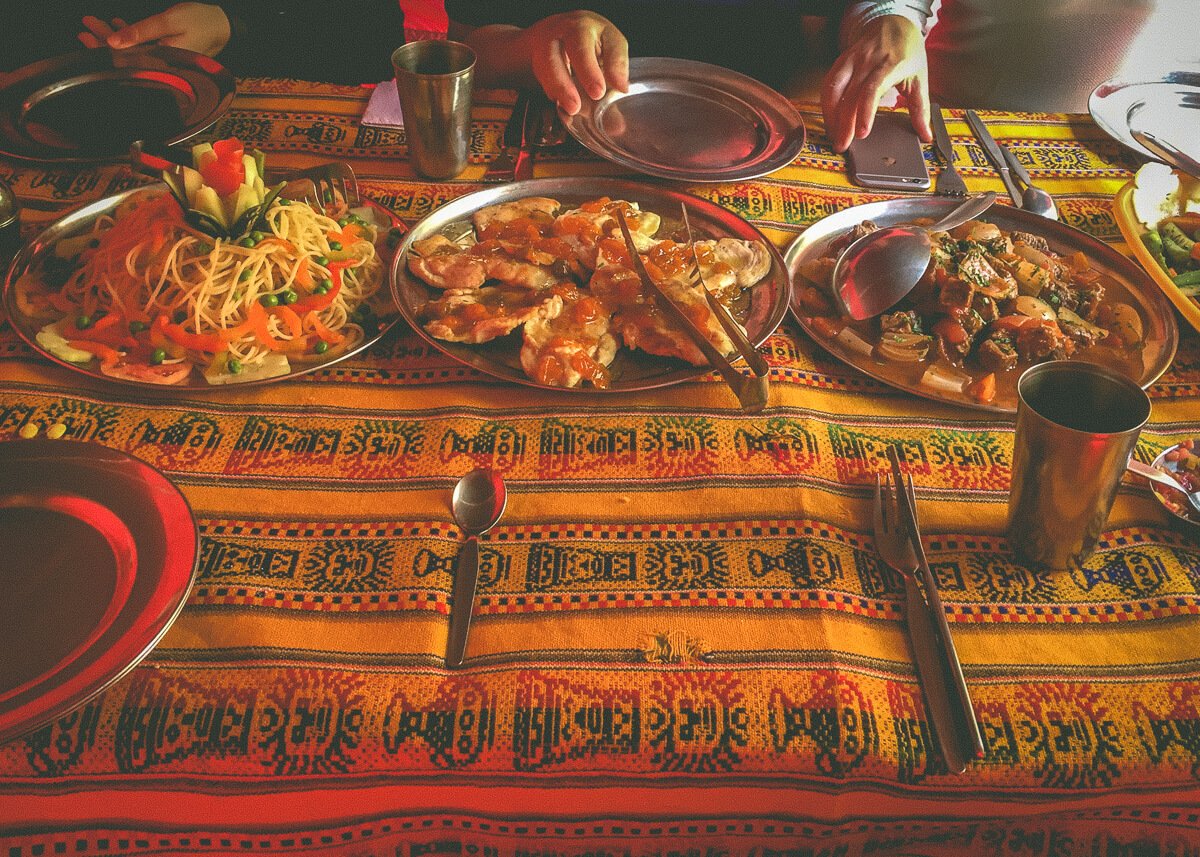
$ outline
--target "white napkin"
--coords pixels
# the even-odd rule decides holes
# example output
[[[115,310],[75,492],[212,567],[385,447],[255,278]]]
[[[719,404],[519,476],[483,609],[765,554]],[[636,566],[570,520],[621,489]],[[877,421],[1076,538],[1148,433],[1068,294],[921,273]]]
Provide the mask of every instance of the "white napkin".
[[[395,81],[395,79],[382,81],[374,88],[362,117],[361,124],[367,126],[389,128],[403,128],[404,124]]]

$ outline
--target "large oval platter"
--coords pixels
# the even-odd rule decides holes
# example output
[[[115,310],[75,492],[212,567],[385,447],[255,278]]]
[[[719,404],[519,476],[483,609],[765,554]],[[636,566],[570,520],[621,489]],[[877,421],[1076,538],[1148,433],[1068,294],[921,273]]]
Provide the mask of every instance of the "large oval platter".
[[[680,204],[686,204],[696,239],[729,237],[763,242],[772,258],[770,273],[748,290],[738,314],[752,344],[759,345],[773,333],[786,314],[790,296],[789,272],[779,251],[756,228],[732,212],[700,198],[659,187],[602,178],[541,178],[487,189],[461,197],[431,213],[408,232],[393,261],[393,295],[403,315],[420,335],[441,352],[487,375],[527,386],[544,386],[526,376],[519,363],[520,331],[479,346],[450,342],[431,337],[421,326],[420,311],[438,291],[407,271],[407,257],[414,242],[440,233],[451,237],[471,232],[471,215],[482,207],[536,196],[553,198],[570,207],[605,196],[637,203],[642,209],[658,213],[664,222],[659,234],[668,234],[672,224],[680,223]],[[650,389],[680,383],[712,372],[709,366],[693,366],[681,360],[656,356],[622,346],[610,367],[612,380],[608,387],[551,388],[567,392],[619,392]]]
[[[1001,380],[995,400],[984,405],[965,394],[943,392],[920,382],[927,364],[921,363],[912,368],[865,355],[815,330],[799,303],[805,289],[812,284],[799,272],[807,262],[819,258],[834,239],[868,219],[881,227],[912,222],[920,218],[939,219],[962,201],[935,197],[893,199],[860,205],[831,214],[809,227],[785,250],[785,260],[794,281],[792,314],[813,339],[840,360],[883,383],[921,397],[985,411],[1015,414],[1016,404],[1015,384],[1017,372],[1005,373],[1014,377]],[[1110,246],[1089,235],[1064,224],[1010,206],[997,204],[979,218],[1009,232],[1016,230],[1044,237],[1053,251],[1065,257],[1081,251],[1102,276],[1106,299],[1127,302],[1136,308],[1146,329],[1140,353],[1133,355],[1130,366],[1108,365],[1129,375],[1145,389],[1169,367],[1178,345],[1178,325],[1170,304],[1142,269]]]
[[[97,219],[109,215],[123,202],[135,194],[146,192],[167,192],[165,185],[148,185],[105,198],[75,210],[52,224],[25,245],[10,264],[4,284],[3,307],[12,326],[26,343],[46,359],[85,375],[105,382],[160,391],[213,389],[217,386],[237,388],[278,382],[327,367],[369,348],[400,320],[400,315],[393,310],[377,319],[377,324],[364,331],[364,339],[352,347],[326,358],[316,356],[292,361],[290,370],[282,375],[221,385],[210,385],[195,368],[185,380],[172,384],[161,384],[109,376],[102,373],[96,360],[83,364],[64,360],[46,350],[36,340],[36,333],[46,321],[29,318],[22,313],[16,299],[16,282],[27,273],[40,270],[44,261],[61,239],[89,233]],[[379,234],[376,250],[383,255],[384,279],[379,288],[379,296],[386,299],[389,291],[387,280],[391,251],[385,246],[388,233],[391,228],[402,228],[402,224],[390,211],[369,200],[361,204],[369,207]]]

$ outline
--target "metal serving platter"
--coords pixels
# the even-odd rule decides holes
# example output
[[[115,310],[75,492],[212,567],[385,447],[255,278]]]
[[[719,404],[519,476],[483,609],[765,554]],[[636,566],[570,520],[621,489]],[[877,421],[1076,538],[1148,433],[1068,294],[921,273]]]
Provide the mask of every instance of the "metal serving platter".
[[[53,253],[55,244],[62,239],[89,232],[97,219],[111,213],[124,201],[135,194],[147,192],[168,192],[164,183],[129,190],[84,206],[56,221],[27,243],[12,260],[5,278],[2,305],[12,327],[30,347],[49,360],[86,376],[109,383],[157,391],[239,388],[279,382],[327,367],[367,349],[381,338],[401,317],[394,311],[380,319],[377,327],[366,331],[362,342],[327,359],[315,356],[304,361],[290,360],[291,370],[284,375],[221,385],[210,385],[196,368],[181,384],[156,384],[108,376],[101,372],[96,360],[83,364],[66,361],[45,350],[36,340],[36,334],[47,322],[29,318],[21,312],[15,297],[16,283],[27,271],[40,269],[46,256]],[[382,239],[390,228],[403,226],[393,213],[373,202],[365,200],[362,204],[371,207]],[[390,253],[380,240],[376,246],[382,257],[385,281],[380,285],[380,294],[386,297],[388,291],[387,272],[390,268]]]
[[[667,58],[633,58],[630,62],[629,92],[610,90],[598,101],[583,96],[583,107],[575,116],[559,113],[567,129],[581,144],[603,158],[647,175],[692,182],[725,182],[759,177],[790,164],[805,144],[805,129],[801,115],[785,97],[752,78],[721,67],[688,60]]]
[[[1110,136],[1143,157],[1158,160],[1158,156],[1148,150],[1132,136],[1134,130],[1150,132],[1200,161],[1200,65],[1190,70],[1176,70],[1154,79],[1129,81],[1115,80],[1106,81],[1095,88],[1089,98],[1089,112],[1096,123]]]
[[[180,491],[155,468],[123,452],[93,443],[35,439],[0,443],[0,551],[7,560],[0,569],[0,648],[0,743],[55,720],[100,693],[145,657],[169,628],[187,600],[197,569],[198,539],[192,512]]]
[[[519,363],[520,330],[489,343],[474,345],[439,340],[424,332],[418,314],[430,299],[441,293],[407,271],[407,257],[414,242],[440,233],[447,235],[470,234],[472,213],[486,206],[535,196],[555,198],[568,207],[605,196],[637,203],[643,209],[657,213],[664,219],[659,235],[669,234],[673,225],[679,224],[681,203],[686,203],[696,239],[728,237],[760,241],[768,248],[773,261],[768,275],[748,290],[748,298],[738,314],[752,344],[759,345],[774,332],[787,312],[790,295],[790,278],[782,257],[772,243],[753,226],[730,211],[701,198],[659,187],[598,177],[537,178],[470,193],[436,210],[411,228],[398,249],[392,267],[393,298],[412,327],[434,347],[453,358],[485,374],[518,384],[569,393],[610,393],[650,389],[676,384],[707,374],[713,369],[621,347],[611,367],[612,380],[609,387],[546,388],[526,376]]]
[[[237,89],[233,75],[216,61],[199,53],[158,45],[149,45],[118,51],[107,48],[83,50],[39,61],[0,77],[0,152],[11,157],[44,162],[92,162],[125,158],[133,140],[170,144],[182,143],[208,128],[227,111]]]
[[[833,240],[866,219],[880,226],[910,223],[919,218],[940,219],[962,201],[934,196],[885,200],[856,206],[831,214],[811,226],[788,246],[783,256],[793,279],[792,313],[806,333],[838,359],[882,383],[922,397],[984,411],[1012,414],[1016,412],[1015,377],[1001,382],[998,396],[991,404],[978,403],[968,396],[941,392],[920,383],[924,363],[913,372],[867,355],[862,355],[811,328],[799,300],[810,282],[799,272],[806,262],[820,257]],[[1045,237],[1052,251],[1065,256],[1082,250],[1092,267],[1103,275],[1107,299],[1115,298],[1135,305],[1146,328],[1144,346],[1129,374],[1145,389],[1170,366],[1178,345],[1179,329],[1172,307],[1149,276],[1135,263],[1100,240],[1067,225],[1010,206],[995,204],[978,219],[993,223],[1006,232],[1017,230]]]

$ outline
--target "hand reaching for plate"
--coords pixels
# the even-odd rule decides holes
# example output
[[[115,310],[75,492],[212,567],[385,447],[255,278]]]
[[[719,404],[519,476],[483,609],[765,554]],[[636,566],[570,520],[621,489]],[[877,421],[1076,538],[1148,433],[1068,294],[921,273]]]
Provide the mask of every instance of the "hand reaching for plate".
[[[214,5],[192,2],[185,2],[174,5],[165,11],[129,25],[119,17],[108,22],[94,16],[85,16],[82,21],[85,31],[79,33],[78,38],[86,47],[97,48],[106,45],[117,50],[143,44],[154,43],[188,50],[214,57],[226,46],[231,36],[230,22],[222,9]]]

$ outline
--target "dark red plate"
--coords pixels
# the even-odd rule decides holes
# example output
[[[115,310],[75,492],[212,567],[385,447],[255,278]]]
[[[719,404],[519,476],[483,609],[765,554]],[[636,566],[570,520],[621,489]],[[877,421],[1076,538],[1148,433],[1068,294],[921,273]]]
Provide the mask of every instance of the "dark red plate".
[[[9,740],[61,716],[101,692],[141,660],[161,638],[186,601],[197,568],[197,533],[191,511],[181,492],[159,472],[135,457],[97,444],[62,440],[18,440],[0,444],[0,652],[0,741]]]

